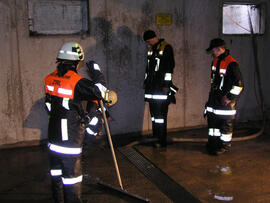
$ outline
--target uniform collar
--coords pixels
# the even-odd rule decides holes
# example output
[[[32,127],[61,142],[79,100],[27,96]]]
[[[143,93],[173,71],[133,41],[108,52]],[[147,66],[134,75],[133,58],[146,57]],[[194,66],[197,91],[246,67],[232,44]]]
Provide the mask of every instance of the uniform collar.
[[[230,53],[230,52],[227,48],[224,53],[219,56],[218,55],[218,59],[222,60],[227,57]]]
[[[159,44],[163,41],[165,40],[163,39],[159,39],[159,41],[155,44],[153,45],[152,49],[155,50],[156,50]]]

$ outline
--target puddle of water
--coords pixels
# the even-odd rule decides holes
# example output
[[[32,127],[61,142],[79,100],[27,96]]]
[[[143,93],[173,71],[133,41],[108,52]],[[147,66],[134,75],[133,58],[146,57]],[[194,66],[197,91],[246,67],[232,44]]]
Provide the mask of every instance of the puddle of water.
[[[224,167],[220,167],[220,170],[221,174],[226,175],[231,175],[232,173],[231,168],[228,166]]]
[[[233,196],[226,196],[214,195],[214,199],[225,201],[232,201],[233,200]]]
[[[228,196],[223,193],[215,193],[217,194],[211,192],[213,191],[209,190],[208,190],[209,195],[213,196],[213,198],[221,201],[233,201],[234,197],[232,196]]]

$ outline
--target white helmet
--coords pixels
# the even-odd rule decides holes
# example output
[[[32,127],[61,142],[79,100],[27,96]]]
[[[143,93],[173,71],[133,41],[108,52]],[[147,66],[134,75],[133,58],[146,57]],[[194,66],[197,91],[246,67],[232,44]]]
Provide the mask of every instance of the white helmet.
[[[84,60],[84,53],[82,48],[81,45],[75,42],[65,42],[60,49],[58,54],[57,59],[67,60],[76,61],[80,61]]]

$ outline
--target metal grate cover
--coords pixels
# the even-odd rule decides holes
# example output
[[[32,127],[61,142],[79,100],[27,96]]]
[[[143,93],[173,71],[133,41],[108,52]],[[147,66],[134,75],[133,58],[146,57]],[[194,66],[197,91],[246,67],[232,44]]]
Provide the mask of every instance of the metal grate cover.
[[[177,183],[165,173],[160,169],[156,166],[142,154],[133,148],[131,147],[122,147],[117,149],[133,164],[153,183],[158,187],[161,192],[162,192],[169,198],[174,202],[178,202],[193,203],[200,202],[199,200],[194,197],[184,188]]]

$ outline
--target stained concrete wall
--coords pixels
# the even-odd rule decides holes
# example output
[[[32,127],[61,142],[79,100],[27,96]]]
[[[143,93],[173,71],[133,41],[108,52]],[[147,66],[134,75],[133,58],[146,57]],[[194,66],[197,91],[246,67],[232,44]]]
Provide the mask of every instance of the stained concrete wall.
[[[0,39],[1,47],[0,51],[1,69],[0,81],[1,85],[0,106],[0,145],[32,140],[42,140],[47,138],[47,123],[48,117],[43,106],[44,97],[43,78],[55,69],[55,59],[59,48],[63,42],[75,41],[81,44],[85,50],[86,60],[92,59],[99,63],[105,75],[109,88],[117,91],[119,102],[110,110],[114,121],[110,122],[112,134],[121,134],[133,132],[143,132],[151,130],[151,124],[148,106],[144,104],[142,86],[146,61],[146,48],[141,38],[142,33],[147,29],[154,29],[160,38],[165,38],[174,48],[176,64],[173,79],[174,83],[180,88],[179,92],[176,96],[177,104],[169,106],[168,129],[198,126],[207,124],[202,115],[208,95],[211,57],[204,52],[212,38],[219,36],[226,40],[233,56],[239,61],[245,82],[245,90],[238,105],[239,113],[237,119],[240,121],[260,119],[259,105],[256,100],[256,93],[254,89],[254,61],[252,45],[250,36],[222,36],[221,31],[221,0],[181,0],[177,1],[171,0],[101,0],[97,1],[89,0],[90,35],[54,36],[40,36],[30,37],[28,27],[28,13],[27,0],[0,0]],[[269,51],[269,28],[268,21],[266,21],[266,30],[264,35],[258,37],[259,62],[262,74],[262,81],[266,107],[270,105],[270,98],[267,94],[269,90],[269,72],[267,59]],[[155,24],[155,16],[159,13],[167,13],[172,14],[172,26],[159,26]],[[85,68],[80,71],[83,76],[88,77]],[[264,1],[267,9],[270,7],[268,1]],[[266,20],[270,17],[267,11]]]

